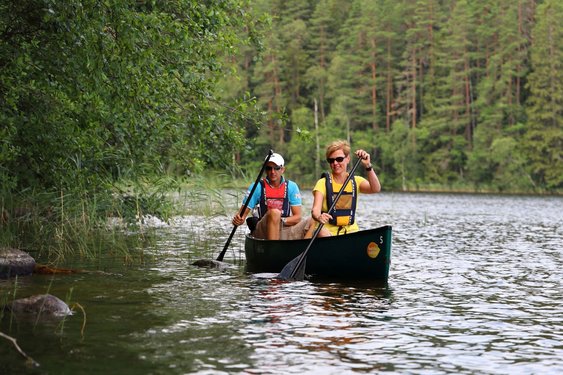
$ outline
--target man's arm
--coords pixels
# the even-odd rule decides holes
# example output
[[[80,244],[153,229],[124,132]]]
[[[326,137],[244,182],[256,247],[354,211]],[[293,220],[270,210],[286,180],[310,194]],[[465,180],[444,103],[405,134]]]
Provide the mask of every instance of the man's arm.
[[[284,218],[285,220],[284,226],[292,226],[297,224],[301,221],[302,211],[302,206],[300,205],[298,206],[291,206],[291,211],[292,215],[286,218]]]

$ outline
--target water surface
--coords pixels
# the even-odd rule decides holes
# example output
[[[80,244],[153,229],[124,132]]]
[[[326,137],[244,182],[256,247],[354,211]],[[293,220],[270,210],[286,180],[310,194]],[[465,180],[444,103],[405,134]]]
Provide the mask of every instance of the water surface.
[[[93,273],[53,277],[38,275],[0,284],[3,293],[14,288],[19,296],[49,292],[75,304],[75,314],[62,324],[32,324],[5,317],[0,330],[16,338],[22,349],[42,365],[29,370],[9,343],[0,341],[1,373],[95,374],[100,373],[139,374],[229,373],[266,374],[302,373],[307,374],[387,373],[408,374],[563,374],[563,260],[560,252],[563,242],[563,199],[555,197],[385,193],[361,197],[361,208],[357,216],[362,228],[393,225],[392,262],[388,287],[346,283],[279,282],[268,278],[257,278],[244,273],[243,228],[239,228],[224,259],[234,267],[224,272],[193,267],[190,262],[200,258],[213,258],[220,252],[232,228],[228,217],[180,217],[168,224],[160,223],[157,247],[146,250],[143,264],[127,265],[116,261],[100,266],[108,274]],[[309,194],[305,193],[305,213],[310,209]]]

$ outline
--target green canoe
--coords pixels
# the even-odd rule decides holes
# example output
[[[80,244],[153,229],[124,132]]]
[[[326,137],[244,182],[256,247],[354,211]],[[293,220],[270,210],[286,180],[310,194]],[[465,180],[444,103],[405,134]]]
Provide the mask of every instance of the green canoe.
[[[365,230],[349,234],[315,239],[307,254],[305,274],[312,279],[335,280],[345,279],[350,280],[387,282],[390,268],[391,254],[392,230],[391,226],[384,226],[375,229]],[[311,239],[295,240],[270,240],[258,239],[247,234],[245,241],[246,271],[253,273],[279,273],[287,263],[302,253],[310,243]]]

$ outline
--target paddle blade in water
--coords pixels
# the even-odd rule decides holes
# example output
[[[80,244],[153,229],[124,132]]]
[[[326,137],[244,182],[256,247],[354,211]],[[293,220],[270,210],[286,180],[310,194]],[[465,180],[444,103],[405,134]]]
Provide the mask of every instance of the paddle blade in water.
[[[301,260],[304,254],[301,254],[288,263],[281,271],[276,278],[279,279],[289,281],[302,281],[304,278],[305,265],[306,259]]]
[[[303,259],[300,266],[298,266],[298,268],[294,273],[292,280],[297,281],[303,281],[304,279],[305,273],[304,275],[306,263],[306,259]]]

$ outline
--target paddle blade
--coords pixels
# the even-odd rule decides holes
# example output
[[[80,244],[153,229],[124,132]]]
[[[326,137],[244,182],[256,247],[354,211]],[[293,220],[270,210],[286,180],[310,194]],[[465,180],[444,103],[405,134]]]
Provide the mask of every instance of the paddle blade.
[[[301,260],[304,254],[301,254],[288,263],[281,271],[276,278],[287,281],[300,281],[304,280],[304,276],[306,259]]]

